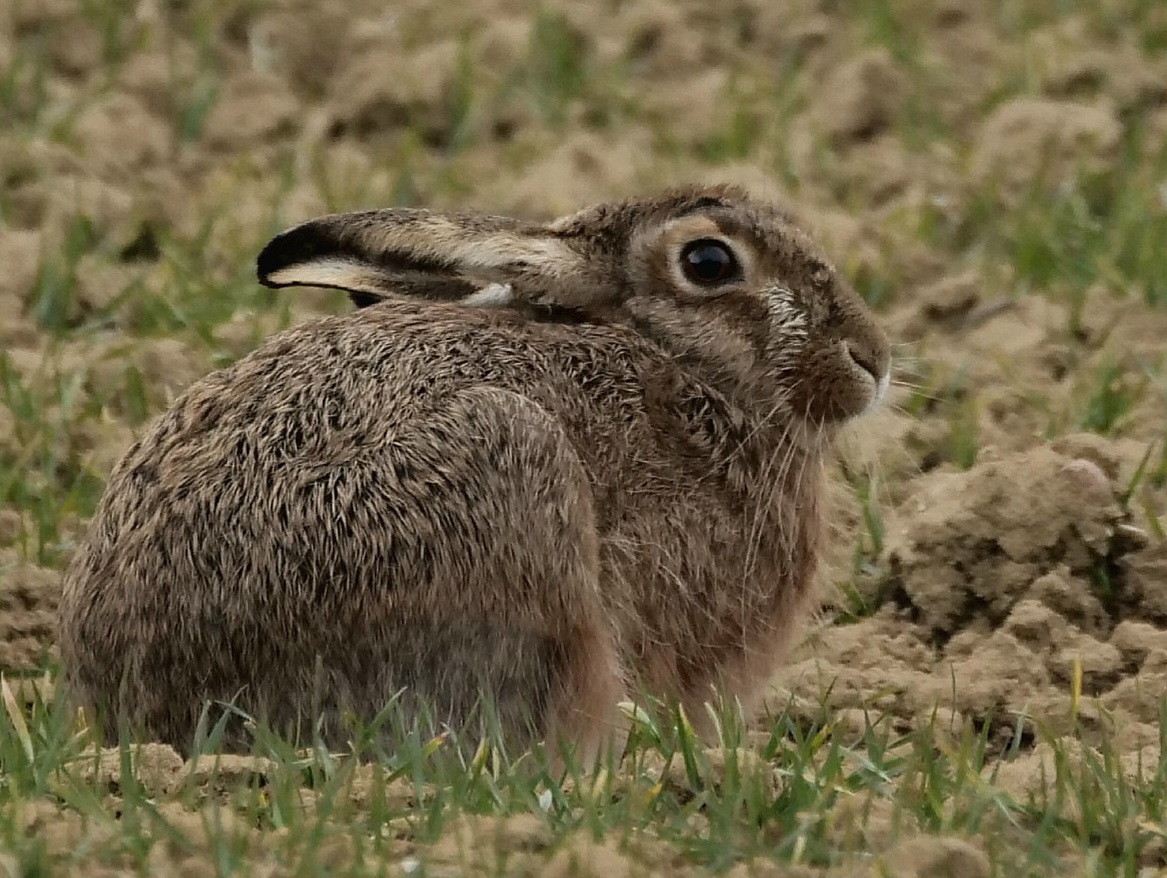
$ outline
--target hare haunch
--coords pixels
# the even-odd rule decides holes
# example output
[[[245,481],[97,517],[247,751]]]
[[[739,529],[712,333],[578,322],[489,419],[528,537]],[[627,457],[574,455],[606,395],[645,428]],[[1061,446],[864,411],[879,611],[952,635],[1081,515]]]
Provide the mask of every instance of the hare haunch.
[[[638,690],[679,701],[696,720],[715,691],[747,701],[764,687],[807,600],[822,536],[822,459],[840,425],[877,405],[888,387],[889,345],[863,302],[781,210],[729,187],[707,187],[597,206],[543,225],[496,217],[391,209],[319,217],[277,236],[258,257],[259,279],[271,288],[302,285],[347,289],[359,309],[279,333],[248,356],[192,385],[119,462],[65,581],[61,633],[67,680],[80,703],[102,712],[107,737],[125,722],[135,733],[188,749],[206,702],[222,700],[291,733],[320,728],[327,741],[343,742],[346,714],[369,721],[397,694],[431,706],[438,721],[458,726],[489,696],[505,733],[519,746],[541,739],[571,744],[583,760],[594,756],[621,724],[617,703]]]

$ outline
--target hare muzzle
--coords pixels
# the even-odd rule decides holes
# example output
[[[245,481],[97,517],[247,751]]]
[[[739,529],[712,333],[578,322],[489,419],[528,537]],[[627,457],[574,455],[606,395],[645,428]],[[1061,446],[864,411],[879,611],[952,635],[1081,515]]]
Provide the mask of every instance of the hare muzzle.
[[[850,330],[827,342],[811,360],[808,371],[812,375],[805,392],[806,411],[811,420],[825,425],[842,423],[877,410],[886,397],[890,382],[890,349],[886,338],[871,320],[856,320]]]
[[[841,344],[844,354],[849,361],[849,367],[858,385],[869,393],[867,402],[857,414],[867,414],[877,409],[886,397],[890,382],[890,373],[887,355],[881,349],[865,346],[861,343],[845,340]]]

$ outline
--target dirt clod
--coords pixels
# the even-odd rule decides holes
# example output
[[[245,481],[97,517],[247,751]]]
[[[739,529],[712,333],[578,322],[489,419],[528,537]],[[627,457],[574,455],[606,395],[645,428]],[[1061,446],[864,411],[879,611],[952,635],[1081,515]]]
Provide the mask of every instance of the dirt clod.
[[[1040,447],[960,472],[938,472],[919,479],[897,513],[898,526],[889,535],[888,557],[893,577],[922,623],[938,634],[951,635],[971,619],[983,615],[993,624],[999,624],[1026,592],[1042,577],[1064,565],[1079,582],[1074,588],[1088,589],[1092,568],[1106,559],[1121,513],[1106,475],[1092,463],[1067,459],[1048,448]]]
[[[819,98],[818,115],[828,134],[837,142],[844,142],[869,139],[887,127],[895,117],[904,98],[905,80],[888,51],[884,49],[872,49],[842,65],[824,83]]]
[[[1097,172],[1105,170],[1114,159],[1121,135],[1121,126],[1113,111],[1103,106],[1035,98],[1018,98],[1003,103],[983,124],[973,160],[973,176],[984,183],[998,186],[1001,198],[1006,205],[1015,204],[1032,185],[1051,190],[1078,171]]]
[[[920,837],[911,840],[883,858],[883,867],[890,870],[890,874],[907,878],[987,878],[991,873],[989,860],[982,850],[965,840],[952,837]],[[876,867],[872,872],[873,876],[887,874]]]

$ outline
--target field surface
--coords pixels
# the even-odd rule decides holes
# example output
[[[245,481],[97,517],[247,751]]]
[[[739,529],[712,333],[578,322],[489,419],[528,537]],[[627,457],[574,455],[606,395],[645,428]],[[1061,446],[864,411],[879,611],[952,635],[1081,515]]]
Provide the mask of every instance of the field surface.
[[[1167,876],[1167,766],[1161,764],[1167,665],[1167,6],[1157,0],[817,0],[697,0],[573,3],[292,0],[5,0],[0,6],[0,838],[0,876],[643,876]],[[97,749],[53,689],[59,581],[113,465],[148,420],[196,378],[246,353],[273,331],[349,307],[341,295],[309,290],[271,292],[254,283],[254,255],[275,231],[319,213],[370,206],[419,205],[549,217],[593,201],[692,180],[736,182],[789,205],[876,310],[897,346],[892,404],[847,432],[831,465],[835,513],[819,608],[778,676],[765,712],[741,725],[726,711],[720,747],[699,746],[681,723],[644,718],[625,764],[562,787],[502,761],[488,746],[464,766],[438,741],[408,740],[373,764],[264,741],[250,758],[205,755],[188,763],[164,746]]]

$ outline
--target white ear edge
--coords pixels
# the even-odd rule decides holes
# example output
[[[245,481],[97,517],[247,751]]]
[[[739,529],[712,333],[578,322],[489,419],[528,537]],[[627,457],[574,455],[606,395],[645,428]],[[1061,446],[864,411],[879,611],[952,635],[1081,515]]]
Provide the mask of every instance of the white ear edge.
[[[278,286],[300,285],[329,287],[358,290],[378,291],[367,266],[356,260],[334,257],[330,257],[289,266],[270,273],[266,279],[271,283]]]
[[[475,307],[500,307],[510,304],[513,299],[513,290],[510,284],[500,283],[491,283],[474,293],[460,300],[460,304]]]
[[[481,240],[454,243],[450,248],[457,262],[466,269],[472,270],[512,269],[516,263],[524,264],[549,278],[573,274],[578,270],[579,255],[561,241],[519,237],[507,234],[489,235]]]

